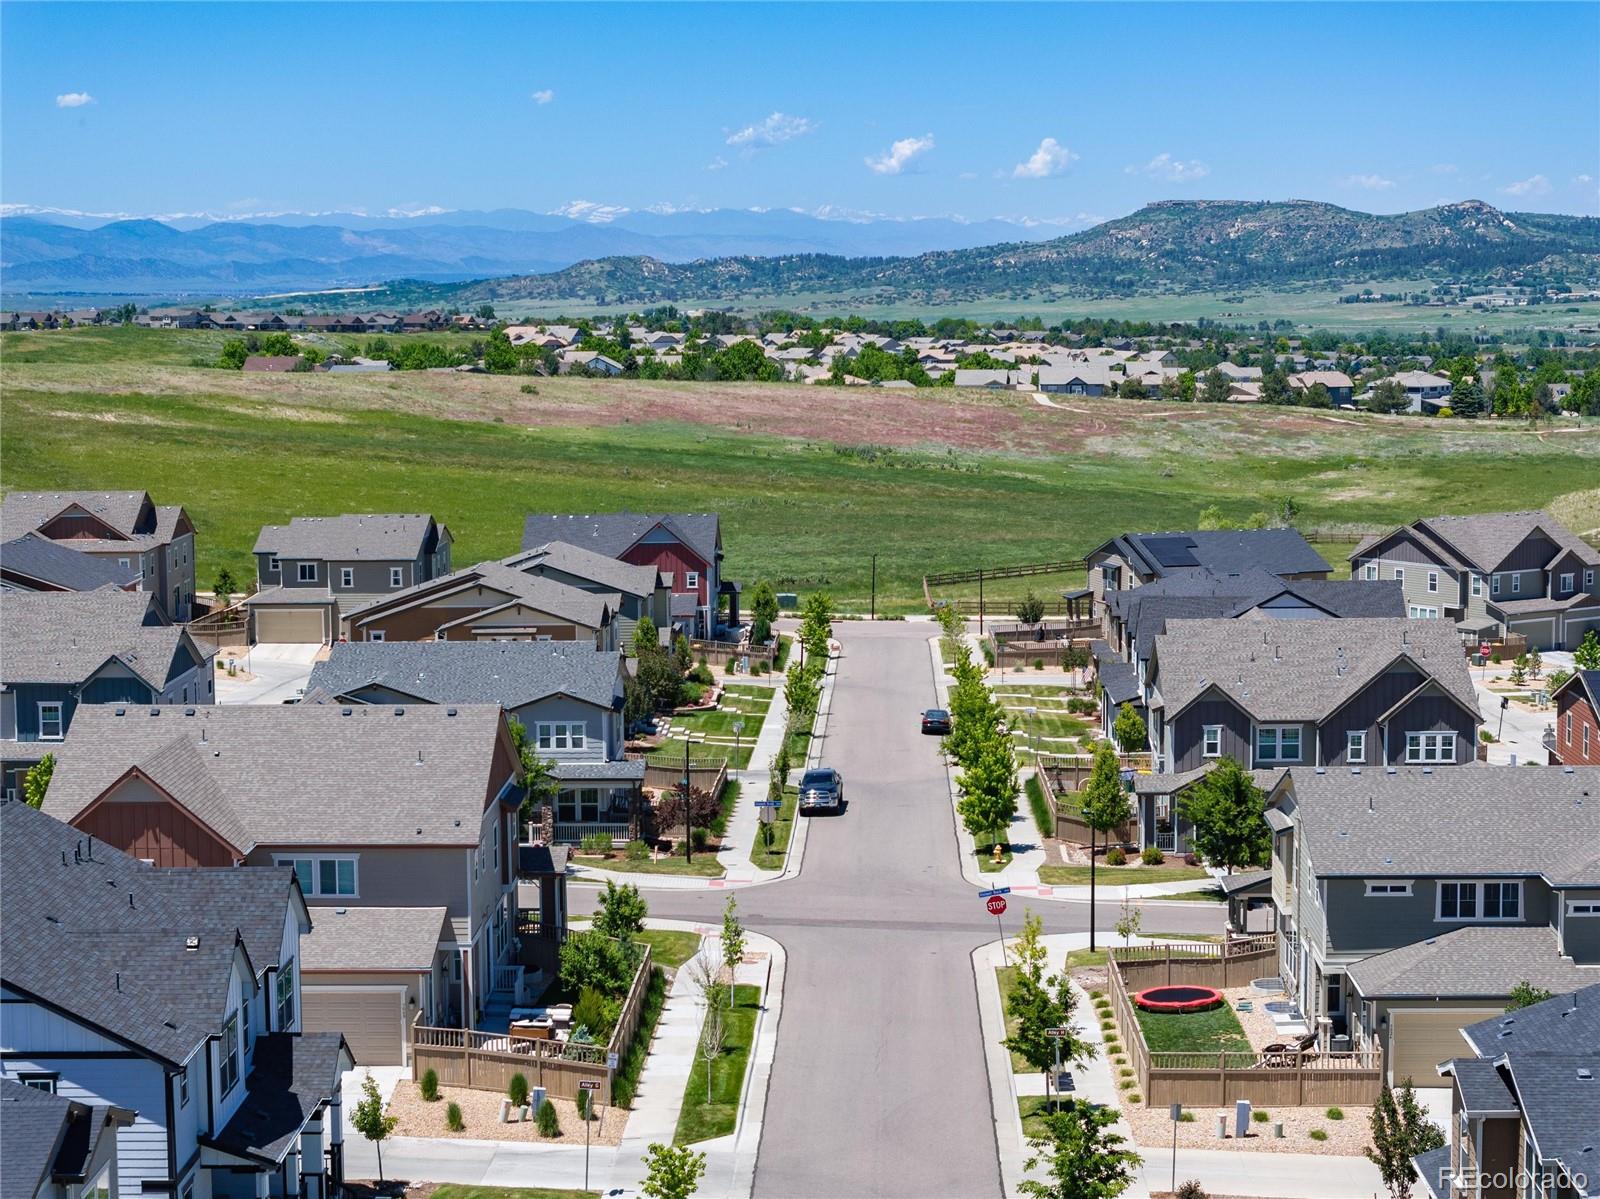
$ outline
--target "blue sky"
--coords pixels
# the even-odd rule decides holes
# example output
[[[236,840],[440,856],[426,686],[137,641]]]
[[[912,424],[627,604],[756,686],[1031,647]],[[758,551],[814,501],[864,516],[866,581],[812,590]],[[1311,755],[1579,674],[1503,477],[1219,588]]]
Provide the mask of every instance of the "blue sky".
[[[1080,225],[1162,198],[1315,198],[1370,211],[1400,211],[1473,196],[1507,208],[1596,213],[1600,164],[1600,4],[774,5],[25,4],[0,5],[0,202],[132,214],[518,207],[550,212],[568,206],[792,207],[808,211],[1015,218]]]

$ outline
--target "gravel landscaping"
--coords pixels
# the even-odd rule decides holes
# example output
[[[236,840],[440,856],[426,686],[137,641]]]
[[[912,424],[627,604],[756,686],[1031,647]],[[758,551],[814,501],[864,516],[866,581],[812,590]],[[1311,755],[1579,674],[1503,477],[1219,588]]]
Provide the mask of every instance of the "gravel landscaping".
[[[423,1101],[416,1082],[404,1079],[398,1083],[387,1110],[399,1119],[394,1135],[398,1136],[509,1141],[552,1144],[583,1144],[584,1127],[573,1101],[556,1098],[551,1099],[558,1113],[562,1135],[552,1139],[540,1138],[536,1121],[500,1123],[499,1116],[501,1093],[484,1090],[440,1086],[438,1102]],[[590,1123],[590,1142],[597,1145],[619,1145],[627,1122],[627,1109],[609,1107],[597,1110],[597,1119]],[[456,1133],[446,1128],[446,1111],[450,1101],[460,1105],[464,1129]]]
[[[1325,1108],[1270,1108],[1268,1122],[1252,1123],[1250,1133],[1243,1140],[1232,1138],[1233,1110],[1229,1108],[1201,1107],[1192,1109],[1196,1120],[1177,1124],[1179,1148],[1233,1150],[1247,1152],[1314,1154],[1336,1156],[1360,1156],[1370,1140],[1370,1107],[1343,1107],[1343,1120],[1328,1120]],[[1171,1149],[1173,1127],[1166,1108],[1131,1107],[1124,1102],[1123,1113],[1139,1146]],[[1216,1139],[1217,1116],[1226,1114],[1230,1136],[1225,1141]],[[1319,1142],[1308,1135],[1314,1128],[1327,1132],[1327,1139]],[[1285,1134],[1281,1140],[1273,1136],[1273,1124],[1282,1122]]]

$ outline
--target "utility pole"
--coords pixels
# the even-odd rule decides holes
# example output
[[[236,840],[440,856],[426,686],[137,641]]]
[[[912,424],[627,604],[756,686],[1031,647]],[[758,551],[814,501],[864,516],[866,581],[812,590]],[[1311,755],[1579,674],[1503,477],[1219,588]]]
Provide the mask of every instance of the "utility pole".
[[[871,606],[869,619],[875,620],[876,571],[876,564],[877,554],[871,555]]]
[[[984,621],[984,576],[983,571],[980,567],[978,571],[979,597],[979,631],[981,640],[984,631],[983,627]]]
[[[1089,933],[1090,937],[1089,948],[1092,954],[1096,946],[1095,939],[1096,935],[1095,924],[1096,907],[1095,900],[1096,876],[1095,841],[1095,826],[1091,823],[1089,829],[1091,838],[1090,851],[1091,878],[1090,885],[1090,924]]]

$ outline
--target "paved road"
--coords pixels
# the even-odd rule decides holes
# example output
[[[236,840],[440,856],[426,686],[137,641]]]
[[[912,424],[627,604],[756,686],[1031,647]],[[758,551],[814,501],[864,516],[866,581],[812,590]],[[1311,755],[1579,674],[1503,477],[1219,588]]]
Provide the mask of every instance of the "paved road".
[[[956,836],[936,739],[921,737],[916,716],[935,701],[925,623],[842,623],[835,627],[843,648],[824,756],[845,775],[848,810],[838,817],[814,817],[799,878],[737,892],[745,923],[785,945],[788,979],[754,1187],[762,1197],[873,1196],[996,1196],[1001,1191],[970,953],[996,936],[994,924],[960,874]],[[653,916],[719,921],[721,894],[656,891],[649,896]],[[1219,912],[1169,906],[1146,909],[1146,931],[1201,932],[1220,928]],[[1037,906],[1049,932],[1087,929],[1087,904],[1042,902]],[[1107,902],[1097,923],[1108,934],[1118,912]],[[1007,914],[1007,933],[1015,933],[1021,904]],[[576,908],[593,903],[580,889],[574,895]]]

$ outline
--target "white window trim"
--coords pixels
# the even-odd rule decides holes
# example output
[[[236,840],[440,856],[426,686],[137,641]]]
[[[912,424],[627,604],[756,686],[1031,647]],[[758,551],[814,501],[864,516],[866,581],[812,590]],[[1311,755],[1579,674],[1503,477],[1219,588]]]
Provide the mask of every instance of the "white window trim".
[[[42,741],[60,741],[64,739],[65,723],[65,706],[63,701],[42,701],[37,704],[38,712],[38,739]],[[58,731],[52,735],[46,735],[44,731],[45,723],[45,713],[46,709],[54,709],[55,715],[55,721]]]
[[[1365,563],[1364,570],[1364,578],[1368,580],[1377,580],[1379,576],[1379,568],[1377,563],[1373,562]]]
[[[390,567],[390,586],[393,588],[402,588],[404,585],[404,578],[403,567]]]
[[[1367,734],[1366,730],[1347,730],[1346,764],[1355,765],[1366,764],[1366,748]]]
[[[685,571],[685,586],[688,588],[698,590],[700,577],[699,572],[691,571]]]
[[[1397,567],[1394,568],[1394,580],[1404,583],[1405,577],[1405,571],[1403,567]]]
[[[1222,725],[1213,724],[1203,726],[1202,735],[1202,756],[1208,759],[1221,757]]]
[[[318,562],[314,561],[302,561],[297,563],[297,582],[316,582],[319,578]],[[309,576],[305,573],[307,566],[311,572]]]
[[[1568,899],[1566,903],[1565,916],[1575,918],[1600,918],[1600,899]]]
[[[1511,576],[1511,590],[1513,594],[1520,593],[1521,587],[1521,577],[1520,573],[1513,573]]]
[[[1573,572],[1562,572],[1559,577],[1559,586],[1562,594],[1569,594],[1575,590],[1575,583],[1576,577]]]
[[[360,898],[359,855],[347,854],[285,853],[274,855],[274,865],[293,868],[296,862],[309,861],[312,886],[311,890],[302,889],[303,893],[309,897],[334,898]],[[347,893],[335,891],[325,891],[321,889],[321,864],[330,862],[348,861],[352,863],[352,876],[353,890]]]
[[[281,573],[281,563],[278,555],[272,555],[268,557],[267,566],[268,573]]]
[[[1592,589],[1594,585],[1595,573],[1594,569],[1586,569],[1584,573],[1584,585],[1585,589]]]
[[[1415,732],[1406,734],[1405,764],[1430,765],[1455,763],[1457,755],[1457,735],[1452,732]],[[1441,751],[1447,743],[1450,752],[1448,757],[1438,756],[1429,756],[1427,750],[1431,738],[1437,742],[1435,749]]]
[[[1302,726],[1296,724],[1259,725],[1256,730],[1255,745],[1255,756],[1257,761],[1279,763],[1298,763],[1303,761],[1304,739]],[[1284,731],[1294,731],[1296,735],[1296,754],[1292,759],[1283,754],[1283,735]],[[1262,734],[1270,731],[1274,734],[1273,756],[1265,757],[1262,753]]]
[[[1413,895],[1413,880],[1364,879],[1366,897],[1409,897]]]
[[[1430,594],[1439,592],[1439,573],[1436,571],[1429,571],[1427,575],[1427,590]]]
[[[573,722],[559,721],[557,722],[537,722],[535,726],[535,745],[537,749],[555,752],[585,750],[588,740],[586,723],[581,721]],[[556,746],[555,742],[558,736],[566,741],[566,745]]]
[[[239,1019],[237,1010],[225,1021],[222,1038],[222,1051],[218,1061],[218,1076],[221,1095],[225,1097],[238,1085],[243,1072],[240,1058],[243,1047],[239,1039]],[[235,1043],[230,1051],[227,1042],[230,1028]]]
[[[340,567],[340,584],[341,588],[353,588],[354,584],[354,571],[352,567]]]
[[[1491,595],[1499,596],[1501,589],[1501,578],[1499,574],[1496,574],[1491,577]]]
[[[1434,606],[1413,604],[1408,606],[1408,615],[1410,619],[1439,619],[1439,609]]]
[[[381,629],[369,629],[366,633],[366,637],[369,642],[384,642],[386,637],[385,630]]]
[[[1473,597],[1480,597],[1483,595],[1483,575],[1474,572],[1470,577],[1470,592]]]
[[[1435,921],[1443,923],[1518,923],[1523,920],[1526,910],[1524,904],[1525,897],[1522,881],[1514,879],[1440,879],[1436,888]],[[1489,917],[1484,914],[1485,884],[1508,885],[1514,887],[1517,898],[1517,915],[1512,917],[1502,916]],[[1442,913],[1442,899],[1445,885],[1453,885],[1458,888],[1471,887],[1474,898],[1474,915],[1445,917]]]

